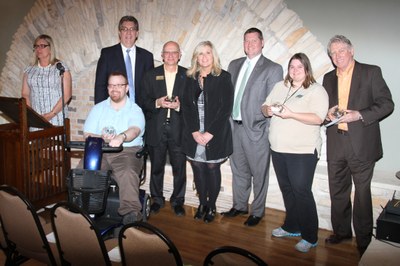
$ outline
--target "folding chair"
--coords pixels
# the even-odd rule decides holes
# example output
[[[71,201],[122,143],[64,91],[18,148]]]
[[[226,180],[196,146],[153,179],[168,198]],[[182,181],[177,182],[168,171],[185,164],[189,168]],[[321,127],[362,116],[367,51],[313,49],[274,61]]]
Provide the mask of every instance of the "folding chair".
[[[56,265],[57,251],[54,246],[53,251],[45,235],[51,232],[51,224],[45,224],[44,220],[39,217],[35,209],[28,199],[14,187],[3,185],[0,188],[0,218],[1,228],[4,235],[6,256],[6,265],[18,265],[29,259],[33,259],[51,265]]]
[[[123,226],[120,232],[118,241],[121,254],[122,265],[146,265],[150,266],[152,265],[156,266],[161,265],[165,266],[174,265],[182,266],[183,264],[180,254],[173,242],[160,230],[153,226],[145,222],[136,222]]]
[[[117,239],[111,239],[104,241],[101,236],[99,231],[88,214],[74,204],[66,202],[59,202],[51,209],[51,219],[54,233],[62,265],[111,265],[111,261],[108,252],[118,245]]]
[[[209,253],[206,257],[204,261],[204,266],[212,265],[219,266],[251,266],[257,265],[260,266],[267,266],[267,263],[257,256],[249,251],[238,247],[230,246],[223,246],[215,249]]]

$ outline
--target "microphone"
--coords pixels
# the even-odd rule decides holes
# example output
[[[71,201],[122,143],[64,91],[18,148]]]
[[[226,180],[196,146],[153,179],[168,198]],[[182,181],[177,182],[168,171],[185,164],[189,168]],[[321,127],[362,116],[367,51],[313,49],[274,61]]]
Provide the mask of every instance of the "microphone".
[[[59,62],[56,64],[56,68],[60,71],[60,76],[63,75],[64,71],[65,73],[65,67],[61,64],[63,63]]]
[[[65,124],[65,119],[66,119],[64,107],[65,107],[64,96],[64,77],[63,75],[65,71],[65,67],[63,66],[61,62],[57,62],[56,65],[56,67],[60,72],[61,97],[62,107],[62,116],[64,135],[63,139],[64,143],[64,147],[66,147],[66,140],[67,140]]]

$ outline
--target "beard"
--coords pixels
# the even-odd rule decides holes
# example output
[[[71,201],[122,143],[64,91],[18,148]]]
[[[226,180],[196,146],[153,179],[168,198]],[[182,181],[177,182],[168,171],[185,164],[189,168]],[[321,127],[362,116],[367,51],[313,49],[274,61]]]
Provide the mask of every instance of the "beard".
[[[111,94],[110,97],[113,102],[118,103],[122,102],[124,99],[124,95],[117,93],[115,94]]]

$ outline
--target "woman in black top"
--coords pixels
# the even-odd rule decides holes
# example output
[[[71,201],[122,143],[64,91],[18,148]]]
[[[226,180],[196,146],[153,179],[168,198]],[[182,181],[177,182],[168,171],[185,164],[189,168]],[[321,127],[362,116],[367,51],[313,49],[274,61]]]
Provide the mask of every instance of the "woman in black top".
[[[229,73],[221,69],[220,61],[216,51],[212,43],[207,40],[198,44],[195,49],[192,58],[192,64],[187,73],[189,78],[188,85],[183,95],[182,108],[182,113],[184,121],[183,144],[183,149],[192,166],[195,184],[199,197],[200,204],[194,217],[196,219],[204,219],[204,222],[208,223],[214,220],[216,213],[216,201],[220,190],[221,182],[221,173],[220,166],[228,157],[232,152],[232,135],[229,120],[232,111],[234,95],[234,90]]]

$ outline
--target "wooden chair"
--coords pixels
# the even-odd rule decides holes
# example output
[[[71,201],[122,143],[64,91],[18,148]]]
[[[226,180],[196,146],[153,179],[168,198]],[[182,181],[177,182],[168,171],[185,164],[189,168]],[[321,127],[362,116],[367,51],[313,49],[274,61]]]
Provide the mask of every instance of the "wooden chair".
[[[108,252],[118,245],[117,239],[112,239],[104,241],[89,215],[80,208],[74,204],[66,202],[59,202],[51,209],[51,220],[56,241],[58,250],[60,255],[60,260],[62,265],[112,265]]]
[[[3,229],[1,223],[0,221],[0,246],[1,250],[3,250],[6,256],[6,248],[7,246],[6,241],[4,235]]]
[[[33,259],[51,265],[56,265],[56,249],[51,247],[45,235],[51,232],[51,225],[45,223],[45,221],[38,216],[35,209],[31,203],[26,197],[15,188],[3,184],[0,188],[0,221],[4,236],[6,247],[5,246],[6,256],[6,265],[18,265],[29,259]]]
[[[238,247],[230,246],[223,246],[215,249],[208,254],[205,259],[203,265],[206,266],[212,265],[219,266],[251,266],[257,265],[260,266],[267,266],[267,263],[257,256],[249,251]]]
[[[162,266],[175,265],[182,266],[183,263],[179,252],[173,243],[165,234],[155,227],[145,222],[135,222],[124,226],[123,226],[119,234],[119,246],[121,254],[122,265],[142,265],[153,266],[164,265]]]

